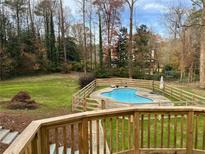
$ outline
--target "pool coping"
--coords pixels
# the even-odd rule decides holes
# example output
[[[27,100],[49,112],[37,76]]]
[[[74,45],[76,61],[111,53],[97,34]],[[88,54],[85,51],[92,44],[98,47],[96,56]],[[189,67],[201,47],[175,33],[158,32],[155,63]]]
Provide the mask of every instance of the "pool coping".
[[[106,92],[110,92],[118,88],[107,87],[109,88],[104,88],[93,92],[93,93],[90,94],[90,98],[93,99],[99,100],[104,100],[110,104],[122,106],[148,106],[146,105],[153,106],[171,106],[173,105],[171,101],[167,98],[165,96],[153,93],[151,92],[153,91],[148,89],[136,87],[117,87],[120,88],[129,88],[136,89],[137,91],[137,95],[141,97],[147,98],[152,100],[154,102],[148,103],[132,103],[134,104],[123,102],[119,102],[109,97],[103,96],[100,94]]]

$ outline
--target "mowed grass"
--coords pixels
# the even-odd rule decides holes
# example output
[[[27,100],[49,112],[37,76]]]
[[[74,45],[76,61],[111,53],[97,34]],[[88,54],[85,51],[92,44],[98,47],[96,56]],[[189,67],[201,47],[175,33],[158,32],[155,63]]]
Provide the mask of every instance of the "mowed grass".
[[[25,112],[38,113],[36,112],[44,113],[48,113],[56,111],[62,109],[69,111],[67,112],[71,111],[71,102],[72,96],[79,88],[78,82],[78,78],[77,76],[67,75],[57,74],[54,74],[50,75],[44,75],[40,76],[32,77],[19,78],[5,81],[0,81],[0,102],[5,102],[10,101],[12,97],[18,93],[20,91],[24,91],[28,92],[31,96],[33,100],[40,104],[40,108],[36,110],[31,111],[27,111]],[[13,112],[15,111],[6,109],[6,103],[0,103],[0,113],[1,111],[8,112]],[[17,112],[21,112],[23,111],[19,111]]]
[[[195,83],[197,84],[187,84],[189,83],[185,84],[176,84],[175,82],[171,82],[171,84],[188,92],[190,92],[198,95],[201,96],[205,97],[205,89],[200,88],[199,85],[200,84]]]
[[[150,121],[150,135],[148,138],[148,125],[149,125],[146,115],[143,122],[143,133],[142,130],[142,124],[140,120],[140,140],[141,142],[142,133],[143,135],[143,143],[140,143],[140,146],[144,148],[148,148],[148,143],[150,146],[150,148],[162,148],[160,147],[169,148],[186,148],[187,136],[187,119],[185,115],[183,119],[179,116],[176,119],[174,115],[171,116],[170,123],[170,139],[168,144],[168,127],[169,129],[168,117],[166,114],[164,117],[163,128],[162,126],[162,122],[159,115],[156,124],[156,138],[155,140],[154,134],[155,131],[154,116],[151,116]],[[112,146],[112,150],[114,152],[120,152],[120,151],[132,149],[134,146],[134,133],[133,124],[134,123],[130,122],[130,128],[128,124],[129,122],[130,121],[126,118],[124,119],[124,123],[122,118],[118,118],[118,123],[116,118],[112,118],[112,122],[110,122],[110,118],[107,118],[106,121],[105,125],[106,129],[106,135],[108,146],[110,147]],[[198,122],[198,131],[196,149],[203,149],[203,139],[204,121],[204,117],[200,116],[199,115]],[[196,118],[194,119],[193,132],[193,140],[195,146],[196,141],[195,137],[196,131]],[[102,125],[104,125],[103,121],[102,120]],[[111,135],[112,136],[111,140],[110,139]],[[130,134],[129,131],[129,127],[130,129]],[[112,139],[112,144],[111,146],[111,142]],[[129,148],[129,144],[130,142],[130,146]],[[130,136],[131,138],[128,137]]]

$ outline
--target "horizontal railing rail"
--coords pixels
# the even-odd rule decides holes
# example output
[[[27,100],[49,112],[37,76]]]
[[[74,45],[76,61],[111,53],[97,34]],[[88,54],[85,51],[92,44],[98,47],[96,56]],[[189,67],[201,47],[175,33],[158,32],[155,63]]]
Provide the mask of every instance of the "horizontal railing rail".
[[[70,152],[73,153],[77,151],[82,154],[91,153],[124,153],[128,152],[133,153],[141,153],[139,152],[154,153],[179,152],[189,154],[194,153],[195,150],[205,154],[205,108],[193,107],[130,107],[128,108],[110,109],[106,110],[86,112],[79,113],[41,120],[34,121],[23,131],[4,153],[5,154],[41,154],[60,153],[60,151],[64,153]]]
[[[74,94],[72,98],[72,111],[75,111],[78,106],[83,104],[85,98],[89,96],[94,90],[96,87],[96,80],[93,81],[83,88]]]
[[[162,89],[159,88],[159,83],[160,85],[159,81],[154,81],[154,88],[152,88],[156,91],[160,91],[163,94],[167,95],[175,99],[175,100],[182,101],[197,101],[195,102],[205,101],[205,97],[198,95],[194,93],[189,92],[180,88],[178,88],[171,84],[166,83],[164,84],[164,88]]]

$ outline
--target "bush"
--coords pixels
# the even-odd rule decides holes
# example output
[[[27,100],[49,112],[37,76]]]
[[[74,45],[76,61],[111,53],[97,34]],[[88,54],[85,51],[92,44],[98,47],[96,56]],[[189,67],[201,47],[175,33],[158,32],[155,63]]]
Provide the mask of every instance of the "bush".
[[[83,64],[82,64],[79,62],[72,62],[72,64],[71,62],[72,66],[71,70],[74,71],[79,72],[83,71]]]
[[[107,71],[103,69],[104,70],[98,69],[95,71],[95,76],[98,78],[106,78],[110,77],[110,73]]]
[[[81,88],[85,87],[87,85],[94,80],[95,80],[95,76],[93,75],[83,75],[85,76],[81,76],[79,79],[79,83]]]
[[[145,73],[141,71],[142,70],[138,67],[134,67],[133,70],[133,78],[136,79],[144,79]]]
[[[72,65],[67,63],[63,63],[61,69],[62,73],[70,73],[72,66]]]
[[[113,68],[110,74],[112,74],[112,76],[123,77],[124,78],[128,77],[128,68],[124,68],[123,67],[119,68]]]

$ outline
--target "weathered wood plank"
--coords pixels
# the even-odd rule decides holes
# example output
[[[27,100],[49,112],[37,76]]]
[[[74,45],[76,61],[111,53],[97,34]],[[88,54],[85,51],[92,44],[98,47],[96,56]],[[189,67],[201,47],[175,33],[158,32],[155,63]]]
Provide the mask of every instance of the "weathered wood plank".
[[[162,114],[161,117],[161,148],[163,148],[164,144],[164,114]]]
[[[154,148],[158,147],[157,146],[157,114],[155,112],[154,117]]]
[[[144,115],[142,113],[141,118],[141,127],[140,125],[141,129],[141,133],[140,131],[141,135],[141,148],[145,147],[144,146]]]
[[[187,118],[187,149],[186,153],[188,154],[192,154],[193,152],[193,120],[194,112],[189,112]]]
[[[139,112],[135,112],[134,115],[133,119],[134,131],[134,154],[139,154],[140,153],[139,149],[140,151],[140,146],[139,142],[140,134],[139,136],[140,130],[139,132],[140,128],[139,126],[140,124],[140,116]]]

